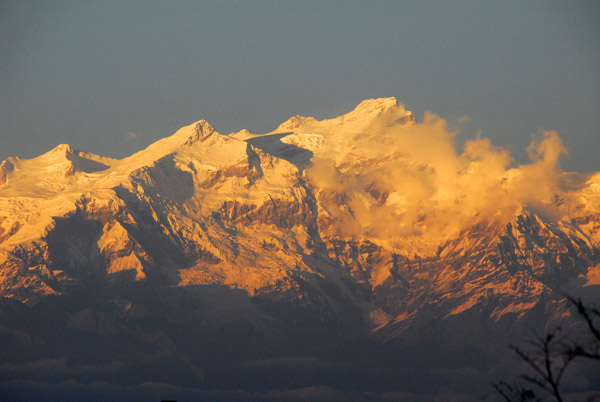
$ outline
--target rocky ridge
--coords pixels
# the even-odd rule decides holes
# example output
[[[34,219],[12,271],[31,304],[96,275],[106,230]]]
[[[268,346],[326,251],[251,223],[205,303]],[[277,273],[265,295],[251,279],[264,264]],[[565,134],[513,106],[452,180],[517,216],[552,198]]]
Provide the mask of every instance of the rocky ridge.
[[[471,313],[484,320],[520,319],[538,310],[557,319],[567,314],[560,292],[599,285],[600,253],[599,174],[557,173],[562,184],[554,188],[556,198],[544,207],[510,204],[493,214],[474,213],[458,222],[448,220],[451,213],[411,206],[410,190],[402,194],[418,172],[433,183],[442,173],[438,165],[411,151],[412,140],[434,141],[446,134],[444,122],[428,116],[429,122],[420,123],[393,98],[363,101],[352,113],[324,121],[296,116],[266,135],[244,131],[223,136],[205,121],[199,121],[125,159],[117,160],[77,151],[64,144],[35,159],[8,158],[0,167],[0,296],[34,306],[50,295],[65,295],[77,288],[125,286],[133,282],[182,287],[217,285],[242,290],[259,304],[270,305],[283,302],[310,305],[322,313],[339,311],[345,305],[354,305],[354,312],[377,337],[392,339],[420,320],[439,320]],[[442,190],[422,198],[435,200],[441,211],[445,207]],[[498,178],[496,186],[505,188],[515,174],[510,172]],[[401,147],[385,145],[397,137],[408,142]],[[468,205],[464,195],[450,203]],[[464,165],[472,169],[477,158]],[[546,213],[552,207],[562,215]]]

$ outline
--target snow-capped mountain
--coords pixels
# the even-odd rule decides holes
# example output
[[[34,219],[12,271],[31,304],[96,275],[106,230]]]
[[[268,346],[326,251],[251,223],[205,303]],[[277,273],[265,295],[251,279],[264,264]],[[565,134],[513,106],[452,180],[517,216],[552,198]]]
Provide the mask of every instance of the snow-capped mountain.
[[[325,322],[367,335],[378,342],[424,337],[444,326],[455,329],[456,340],[482,323],[507,328],[515,323],[556,322],[569,319],[564,293],[596,293],[600,282],[600,173],[561,172],[557,160],[564,148],[556,133],[547,133],[531,147],[532,164],[515,166],[507,152],[480,138],[467,142],[460,153],[445,120],[428,113],[420,123],[394,98],[367,100],[345,115],[320,121],[310,117],[294,116],[269,134],[255,134],[245,130],[227,135],[219,134],[207,121],[198,121],[122,160],[107,158],[62,145],[34,159],[7,158],[0,166],[0,297],[35,308],[82,292],[117,307],[109,317],[88,305],[70,313],[67,328],[110,334],[120,332],[168,351],[173,340],[138,335],[124,323],[148,315],[153,306],[128,296],[132,289],[149,289],[156,294],[181,288],[188,304],[192,293],[223,289],[203,299],[193,317],[221,324],[243,318],[265,333],[287,325]],[[17,338],[22,329],[4,323],[5,333]]]

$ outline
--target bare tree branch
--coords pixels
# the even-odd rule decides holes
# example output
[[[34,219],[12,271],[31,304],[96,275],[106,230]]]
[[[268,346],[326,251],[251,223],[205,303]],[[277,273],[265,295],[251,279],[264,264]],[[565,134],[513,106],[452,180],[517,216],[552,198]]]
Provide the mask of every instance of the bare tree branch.
[[[567,299],[576,307],[578,312],[587,324],[592,334],[595,336],[596,340],[600,341],[600,329],[595,326],[592,316],[593,315],[597,316],[595,317],[600,317],[600,311],[594,306],[585,306],[581,299],[576,299],[567,295]]]
[[[519,375],[519,379],[529,385],[523,386],[516,382],[512,384],[502,381],[493,385],[496,390],[507,402],[514,401],[542,401],[536,392],[546,393],[558,402],[563,401],[560,389],[561,381],[573,360],[580,357],[595,360],[600,360],[600,310],[594,306],[585,305],[581,300],[566,295],[567,300],[575,307],[578,314],[585,323],[585,328],[590,331],[586,339],[585,333],[576,338],[569,334],[564,334],[559,326],[543,336],[535,334],[533,339],[528,341],[529,349],[523,349],[513,345],[509,346],[527,366],[532,373]]]

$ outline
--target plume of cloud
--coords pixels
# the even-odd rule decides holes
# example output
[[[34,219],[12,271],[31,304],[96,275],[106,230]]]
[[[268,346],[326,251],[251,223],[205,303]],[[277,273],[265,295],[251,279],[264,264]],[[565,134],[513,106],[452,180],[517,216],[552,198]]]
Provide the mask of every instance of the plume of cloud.
[[[306,171],[308,181],[315,187],[324,206],[323,216],[336,223],[329,228],[346,237],[366,237],[386,240],[416,238],[438,244],[440,239],[448,238],[475,221],[497,219],[508,221],[524,207],[557,219],[563,212],[557,200],[569,197],[559,189],[560,168],[559,159],[567,151],[556,131],[543,132],[540,138],[534,138],[527,149],[532,163],[514,167],[510,153],[505,149],[493,146],[490,140],[478,137],[465,143],[463,151],[459,152],[455,144],[455,133],[450,130],[446,120],[427,112],[422,123],[394,124],[394,115],[384,114],[357,132],[346,130],[341,126],[333,129],[329,135],[330,143],[342,142],[351,146],[335,148],[324,147],[315,152],[312,167]],[[338,152],[348,148],[349,152]]]

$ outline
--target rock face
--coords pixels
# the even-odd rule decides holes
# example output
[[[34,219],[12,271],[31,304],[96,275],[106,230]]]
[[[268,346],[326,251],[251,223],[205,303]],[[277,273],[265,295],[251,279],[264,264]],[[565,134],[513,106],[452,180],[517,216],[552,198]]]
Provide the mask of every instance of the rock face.
[[[134,340],[186,361],[196,374],[202,371],[161,328],[153,331],[134,323],[150,316],[162,322],[200,320],[211,325],[195,330],[206,335],[209,327],[241,322],[269,338],[297,330],[306,336],[308,323],[319,328],[319,336],[368,336],[378,342],[435,338],[444,324],[462,336],[454,323],[466,320],[465,333],[483,325],[506,328],[518,322],[524,328],[534,323],[569,322],[564,293],[588,292],[600,285],[600,174],[561,173],[549,152],[529,165],[509,169],[510,158],[484,140],[470,141],[461,155],[453,148],[452,135],[442,119],[428,115],[421,124],[393,98],[364,101],[353,112],[327,121],[295,116],[272,133],[259,135],[244,131],[224,136],[201,120],[125,159],[117,160],[77,151],[66,144],[30,161],[12,157],[0,164],[0,296],[12,306],[27,305],[35,310],[56,300],[75,298],[80,309],[63,317],[65,330]],[[560,140],[547,133],[542,151]],[[4,333],[21,334],[21,327]]]

